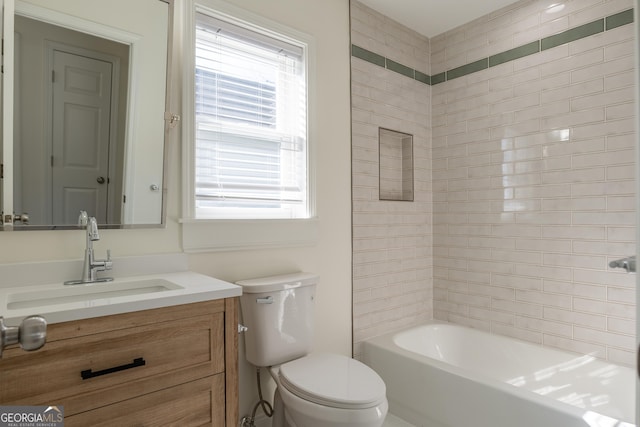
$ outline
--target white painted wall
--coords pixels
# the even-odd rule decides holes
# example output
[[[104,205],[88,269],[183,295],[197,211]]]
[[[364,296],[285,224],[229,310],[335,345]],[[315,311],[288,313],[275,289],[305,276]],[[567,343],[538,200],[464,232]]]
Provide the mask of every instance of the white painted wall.
[[[351,355],[351,262],[350,109],[349,88],[350,82],[349,13],[347,0],[271,0],[267,2],[259,0],[234,0],[229,3],[265,17],[270,20],[307,34],[314,38],[316,47],[315,94],[310,140],[315,146],[316,155],[317,213],[319,220],[319,239],[317,245],[310,247],[190,255],[190,269],[231,281],[302,270],[318,273],[321,277],[316,300],[316,350]],[[241,363],[241,415],[249,413],[253,405],[252,399],[255,394],[255,373],[248,365]]]

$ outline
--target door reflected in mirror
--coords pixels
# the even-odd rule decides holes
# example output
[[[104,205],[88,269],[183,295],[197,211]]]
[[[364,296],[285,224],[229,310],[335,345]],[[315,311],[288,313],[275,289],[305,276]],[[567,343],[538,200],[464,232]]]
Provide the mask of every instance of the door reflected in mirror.
[[[119,125],[126,123],[129,46],[22,16],[15,16],[14,151],[14,211],[28,212],[31,224],[47,224],[76,225],[79,211],[84,209],[101,223],[122,224],[122,182],[124,162],[124,125]],[[41,122],[44,126],[33,126]]]
[[[107,2],[95,0],[17,0],[14,20],[13,179],[13,212],[29,214],[29,227],[42,226],[55,228],[76,225],[80,210],[85,210],[103,225],[161,225],[164,221],[163,193],[166,86],[171,4],[161,0],[111,0]]]

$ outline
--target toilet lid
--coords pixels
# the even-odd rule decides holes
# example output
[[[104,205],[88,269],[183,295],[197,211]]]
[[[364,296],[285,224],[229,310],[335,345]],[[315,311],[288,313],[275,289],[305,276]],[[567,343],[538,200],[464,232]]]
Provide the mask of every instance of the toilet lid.
[[[358,361],[342,355],[330,354],[313,354],[287,363],[280,366],[279,377],[283,387],[303,399],[325,406],[348,409],[361,409],[375,406],[385,400],[386,388],[384,382],[371,368]]]

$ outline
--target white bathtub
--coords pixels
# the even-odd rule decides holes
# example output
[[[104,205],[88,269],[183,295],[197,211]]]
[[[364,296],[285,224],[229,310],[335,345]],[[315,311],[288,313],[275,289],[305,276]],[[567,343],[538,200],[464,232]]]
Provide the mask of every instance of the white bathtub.
[[[555,350],[484,332],[446,323],[430,323],[398,333],[382,336],[365,342],[363,348],[363,361],[377,371],[386,383],[390,412],[417,426],[435,427],[635,427],[635,371],[629,368],[607,363],[592,357]]]

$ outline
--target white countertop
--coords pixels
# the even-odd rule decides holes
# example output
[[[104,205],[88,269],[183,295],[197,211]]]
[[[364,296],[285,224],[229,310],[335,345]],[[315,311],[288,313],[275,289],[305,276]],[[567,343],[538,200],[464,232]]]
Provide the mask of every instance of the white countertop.
[[[25,316],[42,315],[50,324],[171,306],[239,296],[243,293],[241,287],[212,277],[189,271],[180,271],[116,277],[113,281],[78,285],[64,285],[62,281],[55,280],[50,283],[41,283],[32,285],[0,286],[0,314],[9,326],[17,326]],[[129,295],[125,292],[109,293],[113,289],[134,289],[139,285],[150,282],[167,285],[172,289]],[[25,303],[15,302],[23,300],[25,297],[38,299],[37,303],[29,302]],[[68,298],[64,295],[77,293],[85,294],[80,298]],[[103,292],[92,294],[99,287]]]

